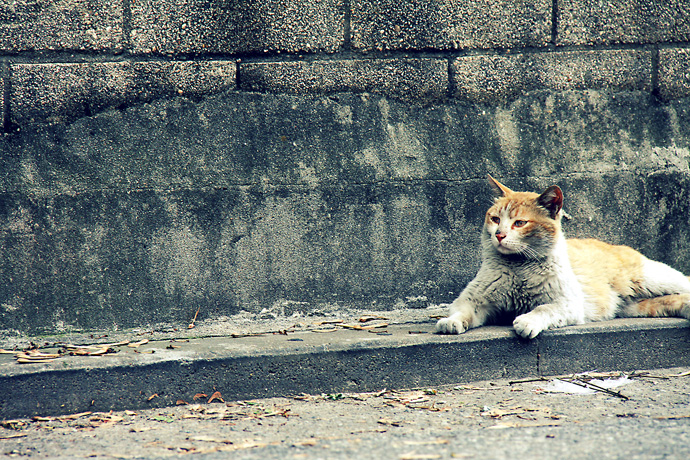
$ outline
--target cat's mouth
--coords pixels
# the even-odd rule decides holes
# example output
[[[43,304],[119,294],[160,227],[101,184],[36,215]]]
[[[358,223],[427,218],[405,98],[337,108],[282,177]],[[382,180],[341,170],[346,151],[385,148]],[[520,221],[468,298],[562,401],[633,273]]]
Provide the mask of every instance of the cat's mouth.
[[[494,240],[494,245],[498,252],[504,254],[513,254],[515,253],[515,249],[514,249],[509,246],[504,243],[506,242],[499,242],[498,240]]]
[[[502,255],[512,256],[513,255],[522,255],[524,251],[524,246],[519,243],[505,239],[502,241],[498,241],[495,237],[493,240],[494,246],[497,252]]]

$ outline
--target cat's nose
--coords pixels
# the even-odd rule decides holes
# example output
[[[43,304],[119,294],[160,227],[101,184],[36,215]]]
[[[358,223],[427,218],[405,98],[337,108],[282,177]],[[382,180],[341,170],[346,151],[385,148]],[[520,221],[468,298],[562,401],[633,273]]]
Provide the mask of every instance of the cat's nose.
[[[499,243],[504,239],[507,235],[503,233],[498,233],[498,231],[495,235]]]

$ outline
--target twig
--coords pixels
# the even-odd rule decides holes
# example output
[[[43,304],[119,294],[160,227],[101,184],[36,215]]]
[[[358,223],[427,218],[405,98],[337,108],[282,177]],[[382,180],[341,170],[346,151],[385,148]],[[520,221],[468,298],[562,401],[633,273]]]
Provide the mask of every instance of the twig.
[[[629,400],[630,398],[620,393],[600,386],[595,384],[577,379],[571,380],[563,380],[568,382],[584,388],[587,388],[602,392],[614,396],[621,398],[625,400]]]
[[[525,379],[510,381],[507,383],[510,385],[522,383],[526,383],[542,381],[548,381],[548,379],[542,376],[538,377]]]

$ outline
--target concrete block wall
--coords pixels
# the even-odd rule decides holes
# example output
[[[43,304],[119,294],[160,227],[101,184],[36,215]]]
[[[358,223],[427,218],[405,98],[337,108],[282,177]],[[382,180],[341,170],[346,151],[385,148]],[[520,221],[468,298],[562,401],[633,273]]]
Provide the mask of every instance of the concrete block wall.
[[[5,132],[27,123],[69,121],[101,110],[173,95],[195,97],[231,90],[289,93],[373,92],[412,99],[455,98],[462,101],[501,104],[524,92],[537,89],[573,89],[642,90],[669,100],[689,96],[690,75],[686,64],[690,34],[690,4],[687,0],[649,1],[540,0],[536,1],[483,0],[470,2],[440,1],[435,2],[344,0],[209,1],[142,0],[87,1],[69,2],[59,0],[17,1],[0,4],[0,62],[4,68],[2,106]]]
[[[354,306],[382,309],[449,301],[473,275],[478,265],[477,234],[489,196],[484,177],[488,171],[516,188],[535,189],[558,182],[566,191],[570,213],[576,217],[567,231],[628,244],[690,273],[687,200],[690,193],[690,1],[498,0],[457,1],[283,0],[255,1],[214,0],[19,0],[0,4],[0,104],[3,133],[0,152],[0,330],[41,331],[139,326],[159,322],[186,322],[199,308],[201,318],[211,319],[245,310],[310,311]]]

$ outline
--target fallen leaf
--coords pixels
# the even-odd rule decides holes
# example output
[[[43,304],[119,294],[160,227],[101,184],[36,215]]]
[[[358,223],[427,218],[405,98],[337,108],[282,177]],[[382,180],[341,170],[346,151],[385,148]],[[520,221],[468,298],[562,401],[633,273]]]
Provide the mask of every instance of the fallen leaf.
[[[339,326],[344,328],[356,330],[362,330],[363,328],[362,326],[358,325],[343,324],[339,324]]]
[[[79,413],[61,416],[56,419],[60,420],[74,420],[92,414],[92,412],[82,412],[84,413]]]
[[[187,405],[188,403],[186,401],[179,399],[176,401],[176,405]]]
[[[130,432],[134,432],[135,433],[149,431],[154,429],[156,428],[148,426],[145,426],[141,427],[132,427],[130,430]]]
[[[213,393],[207,402],[209,405],[212,401],[216,400],[220,400],[219,401],[224,403],[225,402],[222,397],[221,393],[218,391],[217,391]]]
[[[403,422],[385,418],[377,420],[377,424],[378,423],[382,425],[388,425],[392,426],[399,427],[401,426]]]
[[[126,340],[122,341],[113,343],[101,344],[93,345],[93,347],[100,348],[110,348],[120,346],[124,346],[130,344],[130,341]]]
[[[143,340],[133,343],[129,343],[127,346],[130,348],[136,348],[142,345],[149,343],[149,340],[147,339],[143,339]]]
[[[432,445],[449,444],[449,440],[443,439],[435,439],[437,440],[423,441],[404,441],[404,444],[409,445]]]
[[[370,315],[365,315],[359,318],[359,322],[366,322],[374,320],[388,320],[388,318],[382,316]]]
[[[194,441],[208,442],[219,443],[228,444],[232,444],[234,443],[230,440],[226,439],[220,439],[208,436],[199,435],[199,436],[188,437],[187,440]]]
[[[360,329],[365,330],[370,330],[374,329],[385,328],[389,326],[389,324],[387,323],[375,323],[377,324],[372,324],[365,326],[361,326]]]
[[[208,395],[203,393],[198,393],[194,395],[193,398],[194,401],[204,398],[208,397]]]
[[[309,439],[311,440],[299,441],[292,444],[293,447],[308,446],[314,446],[318,445],[318,441],[313,439]]]
[[[155,398],[159,396],[160,395],[153,393],[155,394],[153,394],[147,398],[147,401],[150,401]]]
[[[6,440],[15,438],[19,438],[28,436],[28,434],[16,434],[12,435],[0,435],[0,440]]]
[[[197,319],[198,315],[200,311],[200,307],[199,306],[190,324],[188,325],[188,329],[191,329],[195,327],[195,323]]]
[[[539,423],[529,423],[507,422],[502,422],[495,425],[485,428],[488,429],[501,429],[514,428],[537,427],[541,427],[560,426],[560,423],[555,422]]]
[[[438,454],[417,454],[413,452],[405,454],[404,454],[399,457],[400,460],[427,460],[438,459],[442,458],[442,456]]]
[[[36,359],[18,358],[16,363],[23,364],[34,364],[45,363],[49,363],[54,361],[54,359]]]

